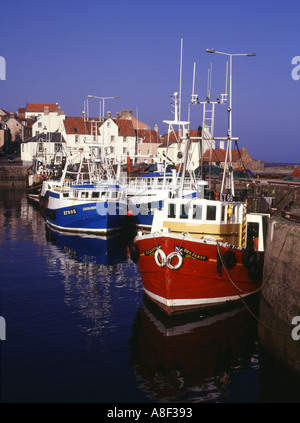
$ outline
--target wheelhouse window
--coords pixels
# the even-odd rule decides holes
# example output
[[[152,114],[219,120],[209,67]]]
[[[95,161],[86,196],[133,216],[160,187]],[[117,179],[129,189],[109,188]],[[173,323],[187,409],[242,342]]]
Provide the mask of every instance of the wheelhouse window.
[[[112,191],[111,193],[111,197],[112,199],[116,199],[118,194],[117,191]]]
[[[216,219],[216,206],[212,206],[208,205],[207,208],[207,215],[206,219],[210,221],[215,221]]]
[[[221,215],[221,221],[224,222],[225,222],[225,218],[226,214],[225,215],[226,211],[226,207],[224,206],[222,206]]]
[[[200,205],[194,204],[193,207],[193,211],[192,215],[193,219],[202,220],[202,205]]]
[[[173,203],[169,203],[168,206],[168,218],[175,218],[176,214],[176,205]]]
[[[180,205],[180,219],[187,219],[188,217],[189,205],[186,203],[184,203]]]
[[[96,191],[97,192],[92,192],[92,198],[99,198],[100,193]]]

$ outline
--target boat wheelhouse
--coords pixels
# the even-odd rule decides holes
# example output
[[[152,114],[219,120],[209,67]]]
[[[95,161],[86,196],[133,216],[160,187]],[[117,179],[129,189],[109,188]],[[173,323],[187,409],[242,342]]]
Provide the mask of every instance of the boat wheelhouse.
[[[178,176],[176,169],[173,169],[169,172],[163,171],[163,163],[160,170],[134,178],[128,178],[127,184],[128,211],[131,218],[131,223],[137,227],[142,228],[150,231],[153,223],[153,217],[156,210],[162,210],[164,206],[164,202],[169,198],[175,198],[178,194],[181,175]],[[184,198],[191,198],[196,196],[195,181],[193,177],[184,179],[183,194]]]

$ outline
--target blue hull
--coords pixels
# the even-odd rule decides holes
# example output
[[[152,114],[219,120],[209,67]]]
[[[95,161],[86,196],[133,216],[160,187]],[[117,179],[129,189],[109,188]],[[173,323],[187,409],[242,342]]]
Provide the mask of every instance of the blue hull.
[[[55,210],[47,209],[45,218],[47,223],[52,227],[63,231],[91,233],[107,233],[122,229],[127,225],[127,216],[126,211],[123,206],[118,203],[111,204],[106,202],[107,203],[92,203],[76,205],[71,207],[60,208]]]

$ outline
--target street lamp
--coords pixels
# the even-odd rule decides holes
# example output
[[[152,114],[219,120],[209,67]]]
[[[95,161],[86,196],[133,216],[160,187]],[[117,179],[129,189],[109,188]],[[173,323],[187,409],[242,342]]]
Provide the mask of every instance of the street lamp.
[[[246,53],[235,53],[235,54],[218,51],[217,51],[213,49],[206,49],[207,54],[208,53],[215,53],[229,56],[230,58],[230,75],[229,94],[230,102],[228,110],[229,114],[229,122],[228,135],[228,139],[229,143],[228,144],[229,156],[230,164],[232,161],[232,152],[231,148],[232,130],[232,57],[235,56],[256,56],[256,54],[252,52]],[[233,180],[231,182],[232,188],[232,192],[234,196],[234,193]]]
[[[91,98],[96,98],[102,100],[103,104],[102,111],[103,109],[102,114],[103,112],[103,119],[105,115],[104,113],[104,110],[105,100],[110,99],[115,99],[120,98],[119,96],[109,97],[100,97],[92,95],[89,95],[86,97]],[[99,118],[100,120],[101,114],[101,102],[100,103]]]
[[[229,92],[230,102],[230,108],[229,113],[230,111],[229,126],[229,132],[230,138],[232,135],[232,113],[231,115],[232,109],[232,57],[235,56],[256,56],[256,54],[252,52],[253,53],[248,53],[234,54],[223,52],[217,51],[213,49],[206,49],[206,52],[211,53],[215,53],[229,56],[230,58],[230,89],[229,87],[230,93]]]

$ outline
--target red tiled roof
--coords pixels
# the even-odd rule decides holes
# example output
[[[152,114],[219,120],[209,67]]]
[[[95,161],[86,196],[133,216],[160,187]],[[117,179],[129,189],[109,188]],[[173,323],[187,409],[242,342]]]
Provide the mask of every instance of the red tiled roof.
[[[57,106],[56,104],[52,104],[34,103],[27,103],[26,108],[26,112],[28,113],[32,112],[35,113],[44,112],[44,106],[49,107],[49,111],[52,112],[56,112],[57,110]]]
[[[96,121],[98,123],[97,124],[98,129],[101,124],[102,126],[102,122],[99,122],[99,119],[91,119],[87,121],[85,121],[83,117],[70,117],[66,116],[64,120],[65,129],[67,134],[91,134],[92,130],[92,121]],[[97,135],[99,135],[99,133],[97,130]]]
[[[225,162],[226,152],[226,150],[224,149],[213,149],[212,152],[212,162]],[[240,159],[240,155],[238,151],[239,150],[233,149],[232,152],[232,161],[235,162],[239,160]],[[203,156],[204,160],[209,161],[210,159],[210,150],[206,150]]]
[[[168,134],[166,134],[162,135],[162,139],[164,143],[165,142],[169,139],[169,142],[175,142],[179,141],[181,142],[182,140],[179,135],[179,131],[178,130],[174,131],[170,132],[169,137],[168,138]],[[190,137],[198,137],[198,130],[190,130]],[[194,141],[193,139],[192,141]]]
[[[0,109],[4,114],[9,115],[11,114],[5,110],[1,108]]]
[[[159,143],[159,145],[162,141],[160,136],[157,131],[153,130],[149,130],[139,129],[137,132],[138,137],[143,139],[143,142],[148,143]]]
[[[149,126],[145,124],[144,123],[139,121],[135,118],[132,116],[129,117],[125,115],[119,118],[119,120],[128,120],[132,121],[133,126],[135,130],[140,129],[149,129]]]
[[[117,125],[119,129],[119,136],[128,136],[135,137],[135,133],[132,122],[131,120],[123,119],[117,119],[113,121],[117,124]]]

